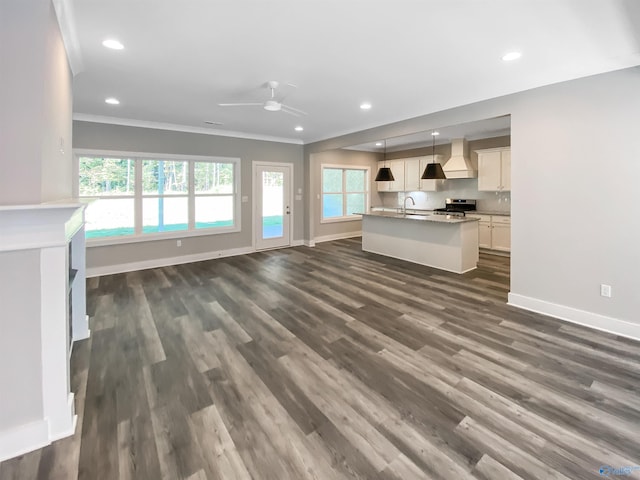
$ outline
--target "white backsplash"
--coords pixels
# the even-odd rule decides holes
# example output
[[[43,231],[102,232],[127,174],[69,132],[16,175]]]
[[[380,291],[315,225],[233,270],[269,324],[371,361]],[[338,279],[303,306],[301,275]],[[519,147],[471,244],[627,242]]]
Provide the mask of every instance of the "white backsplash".
[[[422,191],[393,193],[380,192],[384,207],[395,207],[402,206],[406,196],[411,196],[416,204],[414,208],[409,201],[408,207],[412,208],[430,210],[444,207],[447,198],[477,199],[477,209],[483,211],[492,211],[505,213],[509,213],[511,208],[510,192],[479,192],[477,189],[477,179],[457,179],[453,180],[446,180],[442,191],[434,192],[424,192]]]

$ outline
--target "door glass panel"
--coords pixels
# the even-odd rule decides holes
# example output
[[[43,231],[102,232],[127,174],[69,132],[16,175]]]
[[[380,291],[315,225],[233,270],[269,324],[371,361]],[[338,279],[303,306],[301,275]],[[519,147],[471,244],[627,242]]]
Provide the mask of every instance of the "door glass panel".
[[[284,233],[284,174],[281,172],[263,172],[262,177],[262,238],[266,239],[283,237]]]

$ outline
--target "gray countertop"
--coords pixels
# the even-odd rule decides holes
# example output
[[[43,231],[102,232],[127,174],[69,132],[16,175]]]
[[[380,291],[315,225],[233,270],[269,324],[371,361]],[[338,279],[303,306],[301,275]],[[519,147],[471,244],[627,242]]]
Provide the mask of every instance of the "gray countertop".
[[[477,210],[475,211],[471,211],[466,214],[471,215],[476,214],[483,215],[488,215],[507,216],[511,216],[510,212],[499,211],[481,210]]]
[[[468,222],[478,221],[478,218],[451,216],[453,215],[423,214],[405,214],[394,212],[373,212],[369,213],[362,213],[363,216],[382,217],[414,221],[421,221],[451,224],[458,224]]]
[[[471,215],[471,216],[475,214],[480,215],[492,215],[507,216],[511,216],[510,211],[503,211],[481,210],[474,210],[472,211],[468,211],[466,215]],[[407,211],[414,213],[427,215],[431,214],[434,210],[419,209],[413,208],[408,208]],[[383,209],[387,212],[397,212],[400,207],[372,207],[372,213],[376,213],[376,209]]]

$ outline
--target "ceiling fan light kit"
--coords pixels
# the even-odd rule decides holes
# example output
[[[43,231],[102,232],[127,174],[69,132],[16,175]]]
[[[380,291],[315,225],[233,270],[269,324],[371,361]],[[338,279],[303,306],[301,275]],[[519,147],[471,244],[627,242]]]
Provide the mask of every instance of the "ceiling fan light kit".
[[[267,101],[266,101],[263,108],[268,111],[279,111],[282,109],[282,105],[278,102],[273,100],[269,100]]]

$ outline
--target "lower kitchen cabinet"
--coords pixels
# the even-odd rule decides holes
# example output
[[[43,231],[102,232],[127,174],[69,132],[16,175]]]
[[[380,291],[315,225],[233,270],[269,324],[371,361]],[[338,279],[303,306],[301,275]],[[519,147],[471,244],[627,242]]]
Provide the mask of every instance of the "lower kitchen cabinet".
[[[492,241],[491,228],[491,217],[487,216],[488,220],[483,220],[482,217],[479,223],[479,247],[484,248],[491,248]]]
[[[510,217],[506,216],[492,216],[492,230],[491,234],[492,238],[491,248],[495,250],[510,251],[511,239]]]
[[[510,227],[510,217],[501,215],[473,215],[473,217],[479,218],[479,247],[489,249],[510,252],[510,247],[511,230]]]

